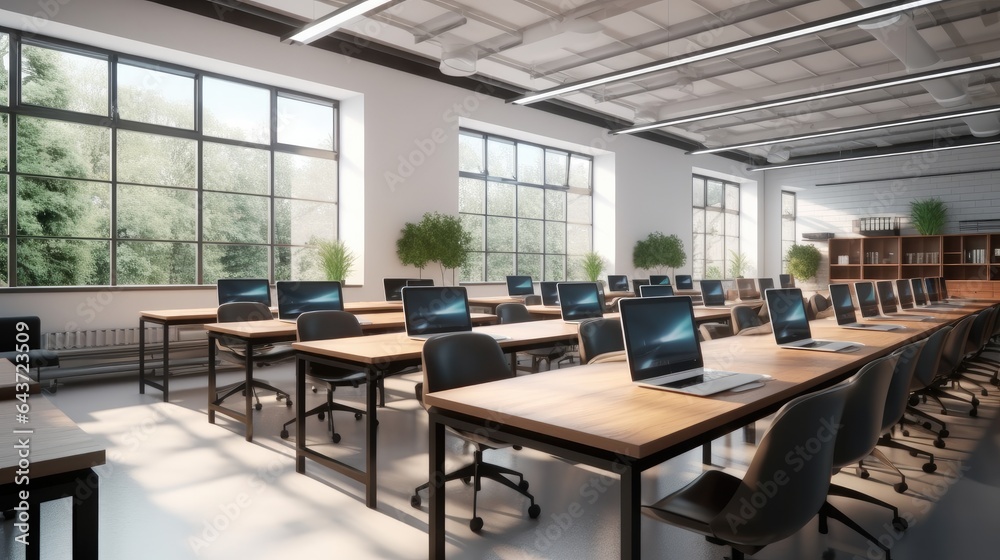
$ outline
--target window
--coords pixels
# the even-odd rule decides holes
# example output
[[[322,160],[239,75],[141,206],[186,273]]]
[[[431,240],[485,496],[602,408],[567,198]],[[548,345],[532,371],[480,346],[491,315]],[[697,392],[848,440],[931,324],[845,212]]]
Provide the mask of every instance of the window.
[[[538,280],[563,280],[582,277],[580,258],[592,248],[592,158],[585,155],[463,129],[459,139],[459,212],[466,229],[472,234],[475,249],[471,261],[461,272],[461,282],[502,282],[508,274],[529,275]]]
[[[0,31],[0,282],[14,286],[163,285],[213,283],[220,277],[266,277],[272,280],[313,279],[322,276],[312,245],[316,240],[336,238],[338,231],[338,160],[336,148],[337,105],[334,101],[89,47]],[[19,88],[8,88],[8,76]]]
[[[731,182],[703,176],[693,175],[693,274],[695,278],[720,279],[727,275],[726,265],[729,255],[740,253],[739,241],[740,231],[740,190],[738,184]]]
[[[787,273],[787,261],[786,259],[789,248],[796,242],[796,219],[797,215],[796,196],[795,192],[781,191],[781,222],[782,226],[781,239],[781,273]]]

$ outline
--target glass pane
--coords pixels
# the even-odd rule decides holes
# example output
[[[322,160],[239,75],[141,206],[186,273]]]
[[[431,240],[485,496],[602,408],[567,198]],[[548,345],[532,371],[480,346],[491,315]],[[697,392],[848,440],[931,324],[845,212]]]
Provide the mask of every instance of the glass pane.
[[[226,191],[253,194],[269,194],[269,152],[265,150],[205,142],[203,146],[203,185],[206,190]]]
[[[795,224],[794,220],[782,220],[782,240],[795,240]]]
[[[487,251],[491,252],[496,251],[515,252],[514,237],[515,219],[511,218],[487,217]]]
[[[484,139],[480,136],[461,133],[459,137],[459,169],[462,171],[480,174],[485,172],[484,158],[483,154],[484,146]]]
[[[515,167],[514,163],[515,157],[514,144],[508,141],[491,138],[487,141],[488,165],[488,173],[490,176],[515,179]]]
[[[543,253],[543,222],[540,220],[529,220],[523,219],[517,221],[517,249],[519,253]]]
[[[531,276],[533,280],[541,279],[543,275],[543,256],[540,254],[519,254],[517,258],[517,270],[516,274],[521,275],[526,275]]]
[[[570,159],[569,176],[569,186],[573,188],[582,188],[589,189],[591,186],[591,177],[592,159],[582,157],[573,154]]]
[[[692,248],[693,271],[692,272],[694,278],[697,279],[704,278],[705,242],[705,237],[702,235],[695,235],[693,239]]]
[[[541,147],[528,144],[518,144],[517,148],[518,170],[518,181],[527,183],[538,184],[543,184],[543,158],[544,152]]]
[[[131,239],[194,241],[197,239],[197,195],[196,191],[138,186],[120,185],[118,189],[117,210],[117,233],[119,238]]]
[[[333,150],[333,142],[334,110],[332,106],[314,102],[277,96],[277,141],[281,143],[326,150]]]
[[[545,190],[546,214],[545,219],[550,220],[566,221],[566,192],[557,190]]]
[[[9,105],[8,97],[9,93],[8,81],[10,64],[9,63],[9,38],[8,34],[0,33],[0,104],[5,106]],[[4,283],[6,286],[6,268],[4,268],[2,274],[4,274]]]
[[[707,200],[706,202],[707,206],[716,207],[722,207],[723,201],[723,186],[722,182],[709,180],[707,183]]]
[[[546,222],[545,231],[545,252],[563,254],[566,252],[566,233],[565,224],[556,222]]]
[[[795,207],[796,198],[794,193],[782,192],[781,201],[781,212],[784,217],[794,217],[796,208]]]
[[[0,113],[0,172],[7,171],[8,167],[9,141],[9,116],[5,113]],[[4,71],[1,67],[0,71]]]
[[[106,128],[31,117],[22,116],[17,119],[17,164],[19,173],[88,179],[110,180],[110,129]]]
[[[203,284],[215,284],[219,278],[268,278],[268,250],[266,246],[235,245],[224,245],[204,244],[203,249]]]
[[[471,253],[469,259],[460,271],[460,282],[481,282],[485,280],[485,253]]]
[[[706,216],[707,221],[706,226],[706,233],[710,235],[724,235],[724,221],[722,212],[714,211],[707,211]]]
[[[720,262],[725,260],[725,237],[720,235],[715,235],[706,237],[706,247],[707,253],[705,258],[709,261],[718,261]]]
[[[725,206],[727,210],[739,211],[740,205],[739,189],[738,186],[731,184],[726,184],[725,191]]]
[[[727,260],[731,259],[733,252],[739,255],[740,251],[739,237],[725,236],[725,253]],[[745,270],[745,274],[749,275],[752,272],[749,269]]]
[[[514,274],[514,254],[510,253],[489,253],[487,259],[487,267],[486,280],[490,282],[498,282],[505,281],[506,276]]]
[[[487,213],[491,215],[504,216],[515,216],[515,207],[516,189],[515,185],[491,182],[487,186]]]
[[[256,196],[238,195],[204,192],[203,197],[203,240],[211,242],[268,243],[269,198]],[[205,278],[204,283],[210,282]]]
[[[567,256],[567,280],[578,281],[585,281],[586,277],[583,270],[582,257],[578,256]]]
[[[517,216],[524,218],[529,218],[542,219],[544,216],[544,189],[533,187],[517,186]]]
[[[566,279],[566,268],[565,257],[561,255],[546,255],[545,260],[544,280],[549,281],[558,281]]]
[[[117,176],[119,181],[155,185],[197,188],[197,142],[193,140],[121,130],[118,131]]]
[[[481,180],[464,178],[459,177],[459,212],[468,213],[481,214],[485,214],[485,190],[486,182]]]
[[[109,103],[108,80],[108,63],[106,58],[99,58],[66,52],[24,44],[21,49],[21,99],[22,103],[72,111],[107,116]]]
[[[705,233],[706,222],[705,219],[705,210],[701,209],[695,209],[693,212],[693,233]]]
[[[591,250],[592,226],[588,225],[572,224],[567,224],[567,253],[571,255],[583,255]]]
[[[735,236],[739,236],[740,233],[739,228],[739,217],[738,215],[726,213],[725,216],[725,235]]]
[[[582,224],[590,224],[592,221],[592,208],[591,210],[592,198],[590,195],[567,193],[567,204],[568,210],[567,221]]]
[[[0,236],[7,235],[8,231],[8,175],[0,175],[0,202]],[[0,271],[5,273],[6,269],[0,268]]]
[[[692,191],[693,197],[693,207],[705,207],[705,185],[703,179],[695,177],[693,180],[693,187]]]
[[[0,238],[0,286],[5,287],[9,285],[8,276],[8,242],[6,238]]]
[[[196,243],[145,242],[123,241],[118,243],[116,267],[118,285],[173,285],[196,284]]]
[[[279,152],[275,152],[274,157],[275,164],[274,187],[274,194],[277,196],[333,202],[338,201],[338,161],[330,159],[325,159]]]
[[[121,119],[194,130],[194,78],[123,63],[118,63],[117,70],[118,113]]]
[[[19,286],[65,286],[110,285],[110,242],[69,239],[47,239],[17,238],[17,249],[16,277]]]
[[[545,172],[545,182],[550,185],[565,186],[568,184],[568,153],[551,150],[545,150],[545,161],[546,165]]]
[[[25,236],[54,237],[110,237],[110,184],[56,179],[36,179],[21,177],[17,181],[17,234]]]
[[[270,92],[266,89],[208,77],[203,79],[203,130],[206,135],[236,140],[260,143],[270,143]]]
[[[275,280],[327,280],[322,268],[315,247],[275,247],[274,251],[275,257]]]
[[[469,232],[472,237],[472,241],[471,246],[474,251],[485,251],[485,235],[484,231],[485,225],[485,218],[483,215],[467,214],[460,214],[460,218],[464,229]]]
[[[311,244],[318,240],[335,239],[337,235],[337,204],[322,203],[284,199],[276,199],[274,203],[275,213],[275,243],[281,244],[300,245]]]

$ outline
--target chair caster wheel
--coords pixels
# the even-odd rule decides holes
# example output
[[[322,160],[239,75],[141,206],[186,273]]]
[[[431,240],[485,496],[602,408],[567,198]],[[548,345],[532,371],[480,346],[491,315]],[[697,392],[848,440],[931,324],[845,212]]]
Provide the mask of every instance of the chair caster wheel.
[[[529,507],[528,512],[529,518],[534,519],[538,518],[540,514],[540,507],[538,504],[534,504]]]
[[[922,466],[923,471],[926,473],[932,473],[936,472],[937,468],[937,465],[933,463],[927,463]]]
[[[318,420],[321,421],[325,420],[325,416],[326,416],[325,412],[319,412],[317,415]]]
[[[832,549],[826,549],[822,554],[822,560],[834,560],[836,555],[835,551]]]
[[[514,445],[513,444],[512,449],[517,450],[522,450],[522,446],[518,445]]]
[[[893,528],[900,532],[906,531],[908,528],[908,523],[905,518],[900,517],[896,517],[892,522]]]
[[[942,449],[945,448],[945,442],[941,439],[936,439],[933,444],[936,448]]]
[[[473,532],[478,533],[482,530],[483,526],[483,519],[479,517],[474,517],[470,522],[470,528]]]
[[[334,432],[331,437],[331,440],[335,443],[339,443],[341,440],[341,435],[338,433]]]
[[[410,501],[410,505],[415,508],[419,509],[421,506],[421,501],[422,503],[420,496],[417,494],[415,494],[411,496]]]
[[[521,480],[518,485],[519,488],[523,491],[527,491],[529,487],[529,482],[526,480]]]
[[[283,439],[287,439],[289,437],[289,433],[288,430],[282,430],[280,433],[280,437]]]
[[[981,396],[985,396],[984,397],[988,396],[988,392],[986,389],[982,389],[981,392]]]
[[[949,436],[950,432],[946,429],[942,429],[942,430],[938,432],[939,437],[941,438],[945,438]]]
[[[354,416],[356,420],[362,420],[360,419],[364,416],[360,413],[355,413]]]
[[[259,411],[262,410],[262,405],[259,403],[258,403],[254,405],[255,410]]]
[[[313,393],[317,393],[317,391],[318,391],[316,386],[312,386],[311,389],[311,390]]]
[[[911,451],[909,452],[910,456],[916,457],[919,454],[915,451]]]
[[[868,479],[870,476],[870,472],[866,469],[857,469],[858,473],[858,476],[863,479]]]
[[[946,409],[941,409],[940,414],[944,415],[948,415],[948,410]]]
[[[293,402],[289,399],[285,401],[286,407],[289,408],[293,406]]]
[[[465,485],[471,485],[472,481],[472,478],[470,477],[462,477],[461,480]]]
[[[976,417],[978,416],[978,412],[976,408],[974,408],[969,411],[969,416],[972,417]]]
[[[907,491],[908,487],[908,486],[905,482],[901,482],[893,485],[894,490],[898,493],[903,493]],[[895,520],[894,522],[894,527],[895,525]]]
[[[974,407],[978,407],[980,403],[979,399],[975,397],[973,397],[971,402],[973,406]]]
[[[932,427],[932,426],[931,422],[925,422],[921,425],[926,429],[931,429]]]
[[[903,429],[902,434],[904,437],[909,437],[910,434],[908,430],[904,430]]]

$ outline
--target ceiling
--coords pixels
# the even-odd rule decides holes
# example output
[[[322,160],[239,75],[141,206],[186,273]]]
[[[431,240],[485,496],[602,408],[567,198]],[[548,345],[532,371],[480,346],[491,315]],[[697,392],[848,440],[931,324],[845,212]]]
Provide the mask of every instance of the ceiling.
[[[634,124],[657,122],[873,83],[868,91],[831,95],[826,98],[658,127],[644,134],[686,149],[720,148],[722,155],[764,168],[784,162],[805,162],[926,147],[1000,140],[1000,111],[907,124],[905,120],[978,109],[1000,108],[1000,68],[958,73],[953,77],[882,86],[877,82],[974,63],[1000,60],[1000,3],[996,0],[949,0],[903,12],[901,17],[847,25],[713,57],[716,50],[883,4],[884,0],[522,0],[395,0],[348,23],[333,35],[311,44],[321,49],[333,39],[380,47],[388,65],[400,66],[394,60],[420,63],[423,75],[453,82],[502,84],[511,98],[666,60],[677,66],[566,93],[538,103],[619,131]],[[192,4],[223,5],[275,23],[281,35],[348,3],[331,0],[199,0],[153,0],[194,11]],[[845,130],[849,132],[802,140],[788,137]],[[904,121],[887,128],[863,131],[855,128]],[[686,63],[680,58],[698,54],[702,60]],[[744,144],[780,140],[755,147]]]

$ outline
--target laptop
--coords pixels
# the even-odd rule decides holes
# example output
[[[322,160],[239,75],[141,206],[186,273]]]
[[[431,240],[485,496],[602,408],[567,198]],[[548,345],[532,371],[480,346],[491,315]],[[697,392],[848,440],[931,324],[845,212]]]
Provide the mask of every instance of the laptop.
[[[774,288],[774,283],[772,278],[757,278],[757,284],[759,296],[764,293],[768,289]]]
[[[402,298],[401,293],[401,289],[406,286],[408,281],[409,281],[418,279],[402,278],[384,278],[383,283],[385,299],[387,301],[400,301]]]
[[[306,312],[326,310],[343,311],[342,287],[340,282],[334,281],[277,281],[276,287],[278,310],[278,320],[286,322],[295,323],[299,315]]]
[[[640,286],[644,285],[648,285],[651,283],[649,279],[633,279],[632,281],[633,291],[634,293],[638,294],[640,290]]]
[[[407,279],[405,286],[434,286],[434,279]]]
[[[902,327],[891,325],[868,323],[858,323],[851,295],[850,286],[846,284],[831,284],[829,287],[836,319],[839,326],[846,328],[865,330],[878,330],[883,331],[896,330]]]
[[[675,283],[676,289],[681,290],[694,290],[693,280],[691,275],[675,275]]]
[[[271,294],[268,279],[229,278],[224,279],[219,278],[217,282],[217,292],[219,305],[234,302],[255,302],[271,307]]]
[[[401,290],[405,329],[408,337],[415,340],[425,340],[439,334],[472,331],[472,324],[466,289],[462,287],[444,286],[404,286]],[[497,340],[503,340],[508,337],[490,334]]]
[[[629,282],[626,275],[608,275],[608,287],[609,291],[618,292],[625,292],[629,291]]]
[[[604,308],[603,299],[598,289],[597,283],[591,282],[559,282],[557,286],[558,296],[562,319],[568,323],[577,323],[590,318],[598,318],[603,316]]]
[[[705,368],[700,344],[698,340],[691,299],[687,297],[663,297],[659,298],[631,298],[620,301],[621,322],[627,361],[633,383],[638,386],[702,396],[709,395],[742,386],[749,388],[758,387],[767,377],[762,375],[714,370]]]
[[[942,301],[946,302],[950,300],[958,300],[967,299],[960,297],[950,296],[947,289],[946,279],[943,276],[938,278],[940,289],[940,294]]]
[[[756,288],[754,279],[746,278],[737,278],[736,281],[740,302],[753,301],[758,301],[760,298],[760,294]]]
[[[670,277],[667,275],[650,275],[649,283],[655,285],[671,285]]]
[[[507,292],[509,297],[521,297],[534,294],[533,282],[531,275],[508,275],[506,278]]]
[[[813,339],[807,318],[801,290],[797,288],[770,289],[765,294],[766,303],[771,320],[772,329],[777,345],[782,348],[824,351],[830,352],[847,351],[852,351],[864,345],[854,342],[836,341]]]
[[[893,289],[893,281],[888,280],[876,281],[876,292],[883,314],[891,318],[897,318],[912,321],[928,321],[934,319],[930,316],[914,315],[896,312],[899,307],[897,299]],[[913,308],[912,301],[912,294],[910,294],[908,283],[904,280],[896,280],[897,285],[901,282],[906,286],[909,303],[909,308]]]
[[[914,300],[910,281],[906,279],[897,279],[895,281],[898,297],[899,305],[901,309],[914,309]]]
[[[539,283],[540,293],[543,306],[554,307],[559,307],[559,298],[557,286],[559,282],[551,281],[544,281]]]
[[[701,280],[699,281],[704,307],[726,308],[725,301],[725,292],[721,280]]]
[[[929,277],[924,279],[927,298],[933,308],[950,308],[962,305],[958,303],[948,303],[944,301],[943,293],[940,287],[941,285],[941,278],[937,277]]]
[[[855,292],[858,299],[858,304],[862,317],[866,319],[879,320],[908,320],[904,318],[892,317],[881,314],[874,284],[871,280],[864,282],[854,282]]]
[[[915,306],[926,306],[928,302],[925,296],[923,278],[914,278],[910,280],[912,291]]]
[[[672,286],[668,285],[644,285],[640,287],[639,297],[655,297],[674,296],[674,290]]]

